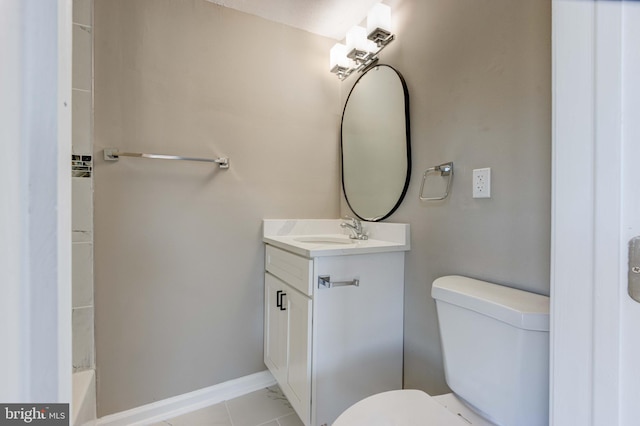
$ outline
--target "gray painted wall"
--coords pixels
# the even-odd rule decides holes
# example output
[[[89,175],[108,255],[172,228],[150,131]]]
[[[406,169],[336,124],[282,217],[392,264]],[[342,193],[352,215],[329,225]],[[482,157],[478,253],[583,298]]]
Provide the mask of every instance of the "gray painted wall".
[[[339,114],[354,77],[341,84],[327,72],[328,53],[333,41],[213,5],[202,0],[95,0],[95,230],[96,332],[99,416],[208,386],[262,370],[262,249],[259,236],[261,218],[334,218],[340,212],[338,156]],[[406,77],[411,97],[413,165],[412,181],[405,202],[389,221],[411,223],[413,249],[407,254],[405,297],[405,385],[435,393],[446,392],[435,307],[430,291],[432,280],[445,274],[462,274],[545,294],[549,292],[551,73],[551,2],[536,0],[393,0],[396,41],[382,53],[382,62],[394,66]],[[131,159],[108,165],[99,159],[104,146],[132,150],[200,156],[227,155],[231,158],[231,169],[223,173],[206,165]],[[455,178],[450,198],[437,204],[417,201],[422,170],[445,161],[455,161]],[[492,167],[492,199],[471,199],[471,170]]]
[[[95,0],[95,310],[99,417],[264,370],[263,357],[263,249],[260,236],[262,218],[336,218],[339,212],[338,173],[339,84],[327,70],[331,40],[230,10],[201,0]],[[231,168],[224,172],[209,164],[125,158],[110,164],[101,159],[103,148],[112,146],[125,151],[149,152],[206,157],[229,155]]]
[[[423,389],[431,394],[446,393],[435,303],[430,295],[432,280],[443,275],[460,274],[549,295],[551,160],[551,1],[475,0],[397,0],[392,2],[397,39],[381,54],[381,61],[397,68],[406,79],[410,95],[413,171],[406,199],[389,221],[411,223],[412,250],[406,256],[405,311],[405,387]],[[450,197],[442,202],[419,202],[418,196],[423,170],[446,161],[454,161],[455,175]],[[471,170],[485,167],[492,168],[492,199],[472,199]],[[351,82],[343,86],[342,99],[347,97]]]

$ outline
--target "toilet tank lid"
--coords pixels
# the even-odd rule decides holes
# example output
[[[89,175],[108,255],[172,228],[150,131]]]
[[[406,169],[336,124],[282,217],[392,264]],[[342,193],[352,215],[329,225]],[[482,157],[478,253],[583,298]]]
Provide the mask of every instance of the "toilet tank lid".
[[[461,276],[445,276],[435,280],[432,289],[432,298],[477,312],[526,330],[549,331],[549,297],[491,283]]]

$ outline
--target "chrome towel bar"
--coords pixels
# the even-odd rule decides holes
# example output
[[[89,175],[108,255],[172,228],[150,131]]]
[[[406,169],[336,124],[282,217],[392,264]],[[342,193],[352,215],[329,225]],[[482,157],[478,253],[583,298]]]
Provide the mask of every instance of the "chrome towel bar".
[[[327,288],[347,286],[354,286],[359,287],[359,279],[355,279],[348,281],[338,281],[332,282],[330,275],[322,275],[318,277],[318,288]]]
[[[118,161],[119,157],[125,156],[126,157],[133,157],[154,159],[177,160],[206,162],[217,163],[221,169],[229,169],[229,159],[226,157],[221,157],[213,159],[167,155],[159,154],[136,153],[126,152],[121,152],[116,148],[104,148],[104,159],[108,161]]]

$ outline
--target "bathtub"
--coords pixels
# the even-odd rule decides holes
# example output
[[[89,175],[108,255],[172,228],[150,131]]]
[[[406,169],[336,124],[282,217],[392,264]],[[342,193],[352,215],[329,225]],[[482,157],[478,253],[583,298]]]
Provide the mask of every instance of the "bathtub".
[[[72,376],[72,426],[79,426],[96,419],[96,401],[95,370],[91,369],[74,373]]]

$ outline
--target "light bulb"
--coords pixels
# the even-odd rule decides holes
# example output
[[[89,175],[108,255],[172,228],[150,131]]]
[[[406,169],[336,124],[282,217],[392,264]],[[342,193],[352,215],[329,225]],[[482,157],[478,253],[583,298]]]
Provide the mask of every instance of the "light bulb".
[[[347,57],[347,46],[340,43],[336,43],[330,50],[330,69],[333,73],[336,66],[344,68],[349,68],[349,60]]]
[[[346,42],[347,52],[350,52],[354,49],[361,51],[367,51],[367,36],[366,29],[359,26],[355,26],[348,30],[346,37]]]
[[[378,3],[370,10],[367,19],[367,27],[366,32],[369,36],[378,30],[391,34],[391,8],[388,6],[381,3]]]

